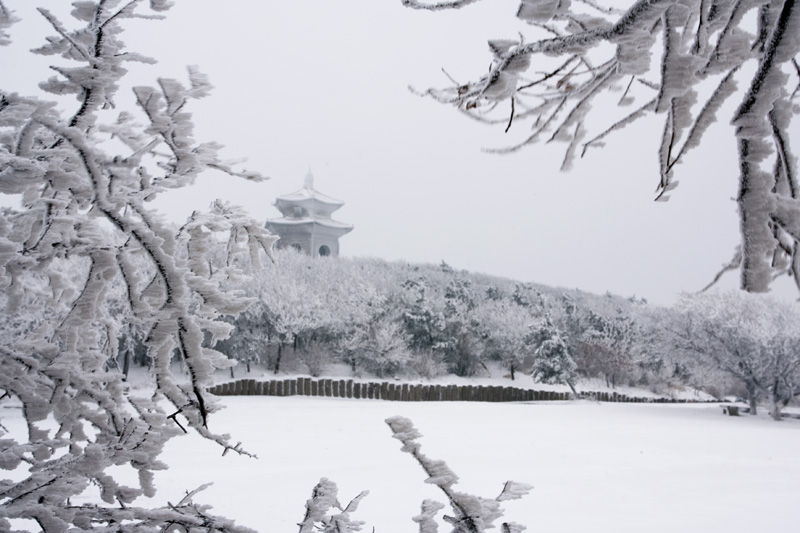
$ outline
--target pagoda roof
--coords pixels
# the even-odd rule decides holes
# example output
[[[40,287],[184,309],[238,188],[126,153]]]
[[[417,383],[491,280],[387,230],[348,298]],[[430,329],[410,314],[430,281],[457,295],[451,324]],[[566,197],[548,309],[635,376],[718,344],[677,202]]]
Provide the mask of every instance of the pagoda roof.
[[[317,218],[308,216],[306,217],[284,217],[268,220],[268,224],[280,226],[298,226],[316,224],[325,227],[337,230],[345,230],[346,233],[353,229],[352,225],[343,223],[327,218]]]
[[[336,206],[341,207],[345,202],[332,198],[317,191],[313,185],[314,180],[310,168],[305,176],[304,187],[295,192],[284,195],[278,196],[275,202],[276,206],[280,204],[304,204],[318,202],[332,206]]]
[[[304,188],[289,194],[278,196],[276,199],[276,204],[285,202],[286,203],[305,203],[311,201],[316,201],[331,205],[340,206],[344,205],[344,202],[325,195],[312,188],[303,187]]]

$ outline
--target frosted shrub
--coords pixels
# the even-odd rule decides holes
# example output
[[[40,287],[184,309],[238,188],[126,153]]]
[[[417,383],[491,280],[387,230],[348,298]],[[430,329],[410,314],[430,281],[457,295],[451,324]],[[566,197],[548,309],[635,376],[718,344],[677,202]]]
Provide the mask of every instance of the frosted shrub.
[[[306,366],[309,374],[314,377],[318,377],[323,375],[325,368],[331,364],[332,358],[327,346],[317,343],[310,343],[302,348],[297,354],[299,358]]]
[[[415,374],[426,379],[431,379],[446,373],[446,367],[441,358],[431,350],[425,350],[420,352],[416,352],[410,363],[410,371]]]

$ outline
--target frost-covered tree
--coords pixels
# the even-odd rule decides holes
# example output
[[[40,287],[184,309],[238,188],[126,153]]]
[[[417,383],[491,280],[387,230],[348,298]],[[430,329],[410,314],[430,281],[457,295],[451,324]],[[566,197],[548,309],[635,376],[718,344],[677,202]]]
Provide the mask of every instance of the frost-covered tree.
[[[528,341],[530,329],[538,321],[532,312],[532,308],[519,305],[510,299],[488,299],[477,306],[474,312],[475,320],[478,324],[482,348],[482,358],[489,360],[500,360],[509,369],[511,379],[514,380],[516,371],[521,367],[527,357],[533,355],[533,348]]]
[[[346,350],[346,360],[352,363],[352,368],[362,369],[378,377],[394,377],[401,373],[407,375],[411,373],[414,355],[408,347],[402,324],[392,316],[387,314],[377,315],[365,325],[361,325],[344,339],[341,344]]]
[[[570,386],[573,393],[577,394],[574,385],[577,376],[576,372],[577,366],[570,353],[569,348],[558,329],[552,323],[548,317],[541,324],[533,328],[529,335],[528,343],[535,347],[532,374],[535,379],[543,383],[561,384],[565,383]]]
[[[431,295],[430,282],[423,277],[416,277],[404,281],[402,285],[404,290],[402,320],[409,339],[409,344],[411,348],[419,351],[430,350],[437,352],[443,352],[447,349],[448,343],[445,331],[445,322],[443,308]]]
[[[257,299],[256,303],[244,313],[243,319],[252,325],[252,335],[243,330],[239,335],[246,336],[251,340],[267,335],[267,344],[277,346],[277,353],[273,362],[273,369],[276,374],[280,371],[284,349],[289,348],[296,351],[301,338],[310,339],[313,332],[323,329],[330,312],[326,307],[314,278],[307,269],[298,269],[301,254],[290,251],[282,253],[275,268],[269,270],[263,269],[254,273],[254,281],[245,285],[246,292]]]
[[[800,288],[800,204],[796,160],[790,148],[789,133],[798,109],[800,66],[796,57],[800,51],[800,9],[793,0],[631,0],[627,8],[605,7],[595,1],[521,0],[516,15],[521,21],[519,37],[489,41],[490,69],[470,82],[453,82],[448,88],[427,90],[426,94],[479,121],[504,124],[507,130],[526,119],[532,127],[519,143],[499,152],[515,150],[537,142],[566,142],[565,169],[591,148],[602,146],[608,136],[650,113],[662,116],[664,123],[657,154],[660,172],[656,200],[665,200],[678,183],[674,176],[676,167],[692,149],[699,147],[726,100],[734,97],[740,102],[730,118],[735,132],[739,158],[738,197],[741,243],[727,270],[740,269],[741,287],[750,292],[766,292],[773,277],[786,272]],[[465,7],[480,0],[450,0],[430,3],[417,0],[401,0],[407,7],[435,11]],[[604,124],[591,108],[609,109],[619,107],[618,117]]]
[[[245,452],[210,428],[209,417],[218,408],[206,390],[214,370],[232,363],[210,346],[230,333],[231,325],[220,319],[240,313],[252,299],[220,289],[225,279],[240,273],[234,257],[242,251],[255,266],[274,239],[240,210],[218,202],[207,213],[195,212],[179,230],[170,227],[146,203],[165,191],[185,187],[201,172],[211,168],[250,179],[261,179],[257,174],[233,171],[217,154],[218,144],[194,142],[188,105],[209,93],[210,83],[195,69],[190,69],[188,86],[174,79],[159,79],[156,87],[135,87],[132,97],[140,115],[114,111],[125,61],[151,61],[125,49],[119,37],[125,20],[159,17],[171,4],[163,0],[151,0],[149,14],[139,1],[102,0],[74,2],[75,30],[44,9],[39,10],[56,31],[36,53],[60,56],[69,63],[52,67],[56,75],[39,85],[46,92],[78,98],[74,111],[64,115],[55,103],[0,91],[0,192],[18,198],[21,207],[0,210],[0,301],[6,321],[21,326],[5,329],[0,354],[0,401],[21,404],[27,434],[10,434],[0,425],[0,467],[14,475],[0,481],[0,530],[10,531],[21,523],[49,532],[86,530],[151,531],[177,524],[187,530],[245,531],[231,521],[209,515],[207,507],[192,503],[192,492],[178,504],[156,509],[142,506],[140,497],[155,494],[154,474],[166,468],[158,457],[168,439],[192,429],[229,451]],[[115,366],[120,340],[131,323],[142,332],[154,380],[153,389],[132,393]],[[206,256],[219,238],[227,242],[228,261],[215,268]],[[119,481],[120,470],[129,470],[138,481],[133,487]],[[179,358],[188,376],[172,375],[171,363]],[[0,5],[0,32],[7,25],[11,14]]]
[[[590,311],[585,321],[586,327],[581,336],[576,355],[579,366],[583,373],[592,377],[602,375],[605,379],[608,386],[615,387],[623,378],[628,375],[633,365],[633,349],[636,333],[636,326],[630,317],[623,315],[609,318]]]
[[[444,359],[451,373],[461,376],[471,376],[476,374],[481,363],[479,359],[478,334],[478,325],[474,319],[475,297],[471,281],[461,273],[445,270],[451,277],[444,289],[444,304],[445,342],[442,347]]]
[[[733,292],[713,292],[708,294],[686,296],[679,302],[680,320],[673,330],[679,348],[713,368],[728,374],[743,384],[747,391],[752,414],[756,414],[758,396],[766,397],[770,404],[770,415],[779,420],[781,409],[800,394],[800,313],[796,305],[777,301],[767,296]]]

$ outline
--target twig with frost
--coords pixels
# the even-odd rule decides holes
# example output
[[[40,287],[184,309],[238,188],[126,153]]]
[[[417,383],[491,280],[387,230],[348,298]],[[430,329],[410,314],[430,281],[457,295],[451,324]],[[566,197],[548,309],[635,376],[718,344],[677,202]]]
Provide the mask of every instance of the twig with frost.
[[[312,533],[316,531],[323,533],[348,533],[354,531],[360,531],[364,522],[351,520],[350,514],[356,511],[361,500],[368,495],[370,491],[363,491],[352,500],[346,507],[342,508],[337,498],[338,489],[335,483],[323,477],[313,490],[311,499],[306,501],[306,513],[302,522],[298,524],[300,528],[298,533]],[[335,509],[339,509],[340,513],[330,512]]]
[[[429,476],[424,482],[436,485],[444,492],[454,512],[454,516],[443,515],[444,520],[453,525],[452,533],[481,533],[495,526],[493,522],[504,515],[500,502],[521,498],[534,488],[530,485],[507,480],[498,498],[490,499],[456,491],[452,488],[458,481],[458,476],[441,460],[434,460],[421,453],[421,445],[416,441],[421,435],[410,420],[396,415],[386,420],[396,439],[400,440],[403,445],[401,450],[412,455]],[[425,500],[422,504],[420,514],[412,519],[419,524],[419,533],[437,533],[438,525],[434,519],[438,511],[445,506],[433,500]],[[522,525],[505,521],[501,526],[503,533],[518,533],[527,528]]]

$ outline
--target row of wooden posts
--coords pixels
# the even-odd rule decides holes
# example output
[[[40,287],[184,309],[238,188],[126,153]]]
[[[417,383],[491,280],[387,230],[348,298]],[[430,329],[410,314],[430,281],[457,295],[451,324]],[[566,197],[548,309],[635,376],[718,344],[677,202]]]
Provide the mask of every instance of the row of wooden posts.
[[[349,379],[318,379],[300,377],[293,379],[262,381],[251,379],[245,379],[216,385],[210,389],[210,393],[221,396],[243,395],[336,397],[362,399],[376,399],[394,401],[469,401],[492,402],[529,401],[548,401],[569,400],[572,396],[569,392],[562,392],[527,389],[505,386],[419,384],[384,382],[360,382]],[[614,392],[590,392],[580,391],[580,397],[606,402],[651,403],[677,403],[686,401],[667,398],[652,398],[634,397]]]

